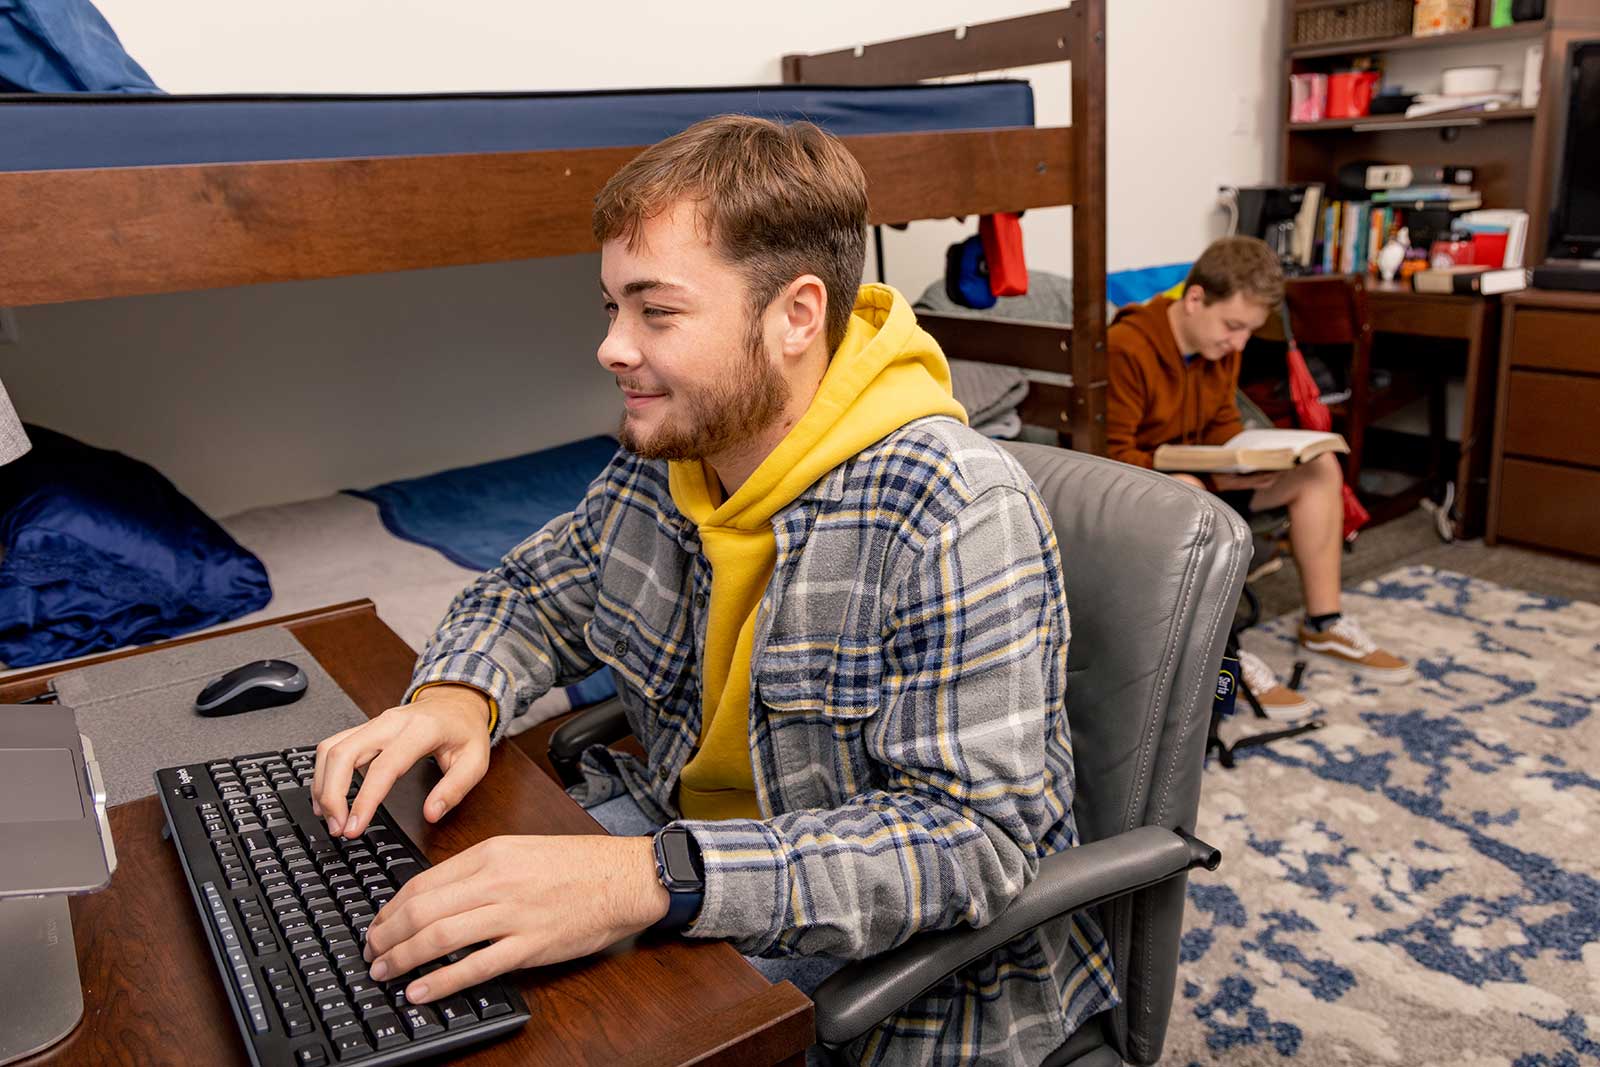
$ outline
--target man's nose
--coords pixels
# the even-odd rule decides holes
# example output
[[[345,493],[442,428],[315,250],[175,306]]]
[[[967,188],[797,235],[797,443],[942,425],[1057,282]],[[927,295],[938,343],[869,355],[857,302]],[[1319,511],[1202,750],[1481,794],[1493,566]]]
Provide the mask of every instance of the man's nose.
[[[634,369],[640,364],[641,358],[638,348],[628,335],[628,331],[613,323],[599,347],[597,353],[598,362],[608,371],[619,372]]]

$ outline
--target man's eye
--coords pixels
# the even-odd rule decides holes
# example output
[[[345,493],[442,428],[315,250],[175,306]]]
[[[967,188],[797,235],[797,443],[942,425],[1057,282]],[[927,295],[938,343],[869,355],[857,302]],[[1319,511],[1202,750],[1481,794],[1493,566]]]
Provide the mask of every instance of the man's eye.
[[[673,311],[666,309],[651,307],[647,306],[644,311],[645,316],[651,318],[662,318],[670,316],[675,313]]]
[[[614,302],[608,301],[603,304],[605,312],[609,315],[615,315],[618,310],[618,305]]]

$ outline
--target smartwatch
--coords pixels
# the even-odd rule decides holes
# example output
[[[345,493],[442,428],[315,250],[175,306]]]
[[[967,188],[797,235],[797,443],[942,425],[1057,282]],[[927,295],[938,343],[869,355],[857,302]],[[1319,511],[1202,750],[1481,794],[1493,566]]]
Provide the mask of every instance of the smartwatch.
[[[653,845],[657,877],[670,896],[669,907],[665,916],[649,928],[653,932],[676,932],[687,926],[699,912],[704,894],[704,867],[700,850],[692,834],[682,826],[668,825],[654,834]]]

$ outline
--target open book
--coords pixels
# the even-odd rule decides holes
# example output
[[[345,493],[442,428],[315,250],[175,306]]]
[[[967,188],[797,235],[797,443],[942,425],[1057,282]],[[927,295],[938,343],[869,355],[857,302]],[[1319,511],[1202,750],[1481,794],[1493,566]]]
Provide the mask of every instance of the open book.
[[[1340,434],[1316,431],[1277,429],[1252,429],[1238,434],[1223,445],[1162,445],[1154,453],[1154,468],[1160,471],[1240,473],[1287,470],[1329,452],[1348,453],[1349,446]]]

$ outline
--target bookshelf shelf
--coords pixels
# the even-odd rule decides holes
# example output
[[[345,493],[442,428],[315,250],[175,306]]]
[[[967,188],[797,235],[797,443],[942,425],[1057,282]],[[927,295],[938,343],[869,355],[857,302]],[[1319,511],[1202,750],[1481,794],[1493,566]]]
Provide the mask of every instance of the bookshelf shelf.
[[[1354,130],[1360,132],[1417,129],[1439,129],[1454,126],[1476,126],[1486,122],[1531,120],[1539,114],[1536,108],[1517,108],[1486,110],[1445,112],[1407,119],[1403,114],[1366,116],[1325,120],[1313,123],[1290,123],[1287,128],[1291,134]]]
[[[1495,43],[1541,36],[1547,28],[1543,21],[1533,21],[1500,28],[1482,27],[1450,34],[1417,37],[1408,35],[1384,38],[1372,38],[1361,41],[1344,41],[1294,46],[1287,48],[1286,53],[1289,59],[1325,58]]]

